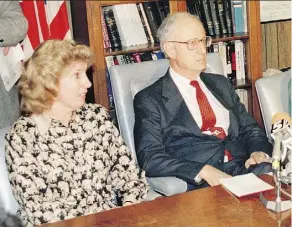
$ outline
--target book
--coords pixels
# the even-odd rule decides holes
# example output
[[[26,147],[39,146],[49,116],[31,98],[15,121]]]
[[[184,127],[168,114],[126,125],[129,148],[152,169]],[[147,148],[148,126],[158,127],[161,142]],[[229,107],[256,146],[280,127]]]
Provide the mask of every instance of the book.
[[[234,0],[233,2],[232,0],[233,14],[233,21],[235,28],[234,32],[238,33],[240,32],[244,32],[244,23],[243,8],[243,4],[241,0]]]
[[[111,45],[111,48],[115,49],[121,47],[121,42],[119,33],[117,27],[115,19],[113,12],[113,10],[111,6],[105,6],[107,7],[102,7],[102,10],[108,33]]]
[[[141,11],[141,13],[145,22],[145,23],[147,30],[148,35],[149,33],[150,43],[154,43],[154,39],[151,31],[147,17],[145,13],[144,7],[142,3],[137,3],[137,6],[138,4]]]
[[[212,22],[211,10],[209,5],[208,0],[201,0],[201,9],[203,13],[204,20],[207,26],[207,31],[205,31],[209,34],[207,35],[213,36],[215,35],[213,21]]]
[[[138,4],[137,2],[136,7],[137,7],[141,22],[143,26],[144,31],[146,35],[148,43],[151,43],[150,35],[148,31],[145,19],[143,16],[139,2]],[[148,21],[147,22],[148,24]]]
[[[235,43],[235,49],[236,67],[236,79],[239,80],[245,79],[245,69],[243,47],[243,42],[241,40],[237,40],[233,43]]]
[[[222,32],[221,24],[220,24],[218,12],[216,9],[217,8],[216,5],[216,1],[218,0],[209,0],[210,8],[211,15],[213,23],[215,35],[218,35],[219,36]]]
[[[159,27],[162,22],[161,18],[160,18],[157,6],[155,2],[143,2],[144,10],[147,17],[150,28],[155,42],[158,43],[159,43],[159,40],[157,36],[157,32]]]
[[[103,13],[101,11],[101,22],[103,37],[104,43],[104,47],[106,48],[110,48],[111,46],[111,45],[107,29]]]
[[[227,30],[228,34],[233,34],[233,26],[232,17],[232,13],[231,6],[232,8],[231,1],[232,0],[224,0],[223,3],[224,8],[223,8],[225,13],[224,13],[226,18]]]
[[[228,33],[227,28],[227,24],[225,14],[224,8],[224,4],[223,1],[225,0],[219,0],[215,1],[216,6],[216,10],[217,10],[220,23],[221,29],[223,35]]]
[[[160,2],[161,2],[164,9],[165,16],[166,16],[170,13],[169,0],[160,0]]]

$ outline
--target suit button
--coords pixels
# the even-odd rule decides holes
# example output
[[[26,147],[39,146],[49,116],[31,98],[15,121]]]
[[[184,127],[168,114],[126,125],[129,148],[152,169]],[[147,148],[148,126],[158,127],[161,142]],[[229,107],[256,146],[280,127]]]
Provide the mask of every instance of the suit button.
[[[217,161],[221,164],[222,162],[222,160]]]

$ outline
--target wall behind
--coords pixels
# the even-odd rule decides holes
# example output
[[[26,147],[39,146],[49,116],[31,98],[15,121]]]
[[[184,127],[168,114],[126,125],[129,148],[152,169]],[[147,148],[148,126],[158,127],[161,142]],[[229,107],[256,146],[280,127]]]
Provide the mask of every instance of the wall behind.
[[[269,22],[261,24],[262,39],[263,51],[262,55],[263,59],[263,72],[270,68],[282,68],[291,67],[291,20],[284,20],[286,21]]]

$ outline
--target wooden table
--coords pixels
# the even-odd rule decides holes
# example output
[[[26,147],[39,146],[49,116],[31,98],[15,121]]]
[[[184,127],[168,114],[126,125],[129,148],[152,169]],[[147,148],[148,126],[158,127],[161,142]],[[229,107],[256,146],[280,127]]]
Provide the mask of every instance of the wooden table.
[[[274,227],[278,226],[285,227],[291,226],[291,210],[276,215],[276,214],[266,209],[257,196],[251,196],[240,200],[236,198],[220,186],[216,186],[185,193],[169,197],[162,197],[153,201],[129,206],[112,210],[72,219],[60,222],[44,225],[41,227],[146,227],[196,227],[263,227]],[[267,192],[267,197],[273,198],[274,191]],[[271,182],[271,179],[265,178],[266,181]]]

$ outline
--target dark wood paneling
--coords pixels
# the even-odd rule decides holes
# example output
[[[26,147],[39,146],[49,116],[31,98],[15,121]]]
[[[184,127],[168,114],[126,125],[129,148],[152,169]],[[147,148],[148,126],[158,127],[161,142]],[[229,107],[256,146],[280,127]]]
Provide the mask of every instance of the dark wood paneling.
[[[84,0],[71,0],[70,2],[73,31],[73,36],[75,41],[88,45],[89,45],[88,27],[87,18],[86,8],[86,4]],[[86,102],[93,103],[95,102],[94,95],[94,90],[93,85],[88,91],[86,99]],[[93,71],[91,67],[87,72],[88,77],[92,84],[93,84]]]
[[[262,42],[262,47],[263,65],[262,70],[265,71],[269,68],[280,68],[280,69],[284,68],[291,67],[291,20],[271,22],[261,24]]]

